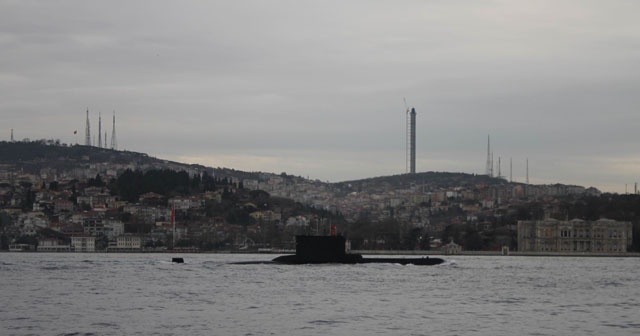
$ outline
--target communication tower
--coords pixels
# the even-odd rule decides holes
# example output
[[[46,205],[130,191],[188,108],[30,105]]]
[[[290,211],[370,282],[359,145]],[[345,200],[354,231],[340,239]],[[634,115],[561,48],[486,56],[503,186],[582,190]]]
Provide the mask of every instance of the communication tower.
[[[488,135],[487,150],[486,172],[486,176],[493,177],[493,156],[491,152],[490,141],[490,135]]]
[[[117,144],[116,131],[115,114],[115,110],[113,113],[113,114],[112,136],[111,137],[111,149],[113,150],[117,150]],[[105,136],[105,142],[106,140],[106,134]],[[105,144],[106,146],[106,143]]]
[[[510,177],[509,181],[512,182],[513,182],[513,173],[512,158],[510,158]]]
[[[98,147],[101,148],[102,148],[102,142],[101,119],[101,114],[99,111],[98,133]],[[105,144],[106,142],[106,136],[105,138]]]

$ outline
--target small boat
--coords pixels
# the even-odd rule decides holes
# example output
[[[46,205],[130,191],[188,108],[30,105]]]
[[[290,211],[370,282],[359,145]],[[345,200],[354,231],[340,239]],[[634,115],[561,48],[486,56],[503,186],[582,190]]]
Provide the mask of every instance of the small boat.
[[[443,263],[444,259],[438,258],[423,257],[417,258],[403,258],[399,257],[389,258],[364,258],[361,254],[347,253],[345,248],[346,244],[346,239],[342,236],[335,235],[329,236],[304,236],[300,235],[296,237],[296,254],[277,257],[271,262],[282,264],[323,264],[327,263],[350,264],[379,263],[390,263],[406,265],[410,264],[415,265],[435,265]]]

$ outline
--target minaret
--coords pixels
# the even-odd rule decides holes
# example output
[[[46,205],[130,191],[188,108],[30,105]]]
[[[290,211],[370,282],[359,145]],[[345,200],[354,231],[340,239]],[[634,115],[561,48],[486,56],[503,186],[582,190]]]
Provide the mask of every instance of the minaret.
[[[99,111],[99,115],[98,132],[98,147],[101,148],[102,148],[102,138],[101,133],[102,135],[101,126],[101,114]],[[105,140],[106,142],[106,137]]]
[[[117,150],[117,144],[115,118],[115,110],[113,113],[113,114],[112,136],[111,137],[111,149],[113,150]],[[105,135],[105,139],[106,141],[106,137]],[[106,143],[105,144],[106,146]]]
[[[87,146],[91,146],[90,124],[89,117],[89,111],[87,107],[86,116],[86,120],[85,139],[85,145]]]
[[[11,139],[10,137],[12,143],[13,141],[14,143],[14,131],[15,130],[11,129]]]

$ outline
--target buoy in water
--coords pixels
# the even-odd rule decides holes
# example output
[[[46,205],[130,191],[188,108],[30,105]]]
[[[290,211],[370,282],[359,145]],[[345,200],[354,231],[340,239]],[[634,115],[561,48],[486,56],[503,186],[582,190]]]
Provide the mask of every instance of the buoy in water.
[[[172,257],[172,262],[175,263],[184,263],[184,259],[180,257],[174,257],[173,259]]]

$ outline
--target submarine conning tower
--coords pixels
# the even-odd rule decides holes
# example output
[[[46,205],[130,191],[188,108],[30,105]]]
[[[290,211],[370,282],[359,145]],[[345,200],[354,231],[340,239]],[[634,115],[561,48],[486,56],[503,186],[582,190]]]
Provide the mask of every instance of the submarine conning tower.
[[[335,235],[329,236],[307,236],[299,235],[295,237],[296,239],[296,254],[276,257],[272,262],[284,264],[309,264],[332,263],[349,264],[372,263],[395,263],[405,265],[409,264],[420,265],[436,265],[444,262],[444,259],[427,257],[417,258],[364,258],[359,254],[346,253],[346,239],[342,236]]]
[[[338,260],[344,259],[346,255],[345,247],[346,245],[346,239],[342,236],[309,236],[299,235],[295,237],[296,241],[296,256],[300,258],[311,262],[315,261]]]

